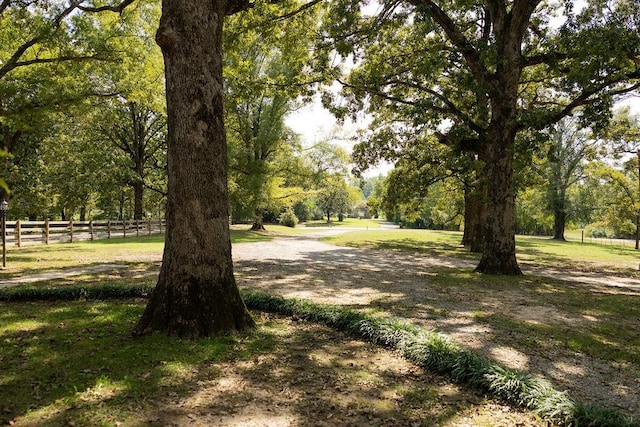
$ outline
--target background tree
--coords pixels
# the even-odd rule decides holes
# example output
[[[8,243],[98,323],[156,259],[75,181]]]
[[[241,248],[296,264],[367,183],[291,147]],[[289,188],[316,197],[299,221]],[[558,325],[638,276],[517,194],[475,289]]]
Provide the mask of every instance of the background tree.
[[[634,235],[635,239],[635,249],[639,249],[640,243],[640,190],[638,170],[639,171],[637,158],[633,158],[625,162],[622,169],[615,169],[604,165],[598,172],[600,178],[605,180],[609,187],[610,191],[608,197],[608,202],[605,206],[602,218],[607,225],[612,229],[615,237],[623,237],[626,235]]]
[[[150,188],[162,193],[164,189],[157,188],[154,184],[154,172],[165,172],[164,168],[166,153],[166,118],[163,114],[143,105],[120,98],[114,98],[104,104],[108,108],[101,117],[97,117],[99,137],[105,138],[109,143],[110,147],[121,151],[127,158],[128,179],[124,183],[132,188],[134,193],[134,205],[133,220],[142,220],[144,216],[144,188]],[[155,184],[159,183],[155,179]]]
[[[0,18],[3,23],[0,32],[0,144],[4,151],[10,153],[16,150],[24,134],[30,130],[39,117],[48,112],[84,99],[89,95],[103,95],[111,92],[112,88],[97,84],[93,78],[79,78],[79,76],[101,75],[95,64],[99,61],[114,61],[117,55],[108,42],[110,36],[117,34],[118,28],[96,24],[107,15],[99,12],[115,12],[122,13],[134,0],[97,3],[86,1],[62,2],[33,2],[26,6],[24,2],[7,0],[0,6]],[[2,176],[6,176],[11,158],[5,160]]]
[[[7,1],[0,17],[7,25],[0,28],[0,36],[9,41],[0,48],[3,66],[0,81],[0,120],[8,151],[15,153],[5,165],[9,167],[14,162],[10,181],[13,192],[12,214],[16,217],[59,216],[66,219],[72,212],[84,219],[89,205],[100,199],[111,200],[115,198],[102,196],[103,192],[112,192],[105,183],[120,173],[112,170],[98,178],[95,165],[98,159],[105,160],[98,169],[104,171],[115,164],[108,160],[108,153],[98,152],[97,146],[104,148],[90,131],[97,127],[97,111],[105,105],[102,101],[120,92],[142,99],[154,91],[144,91],[140,82],[148,78],[153,51],[161,62],[158,48],[150,49],[149,37],[160,13],[157,3],[144,1],[102,2],[78,2],[60,3],[38,2],[27,8],[20,2]],[[155,77],[162,86],[162,64],[156,60],[159,67]],[[34,191],[37,187],[46,190],[45,203]],[[55,202],[60,205],[55,215],[48,206]],[[25,31],[14,37],[12,32],[25,26]],[[61,158],[69,158],[65,165]]]
[[[570,1],[560,8],[538,0],[463,2],[448,2],[432,0],[387,3],[380,8],[376,16],[362,17],[359,1],[345,0],[330,10],[328,36],[342,55],[355,54],[360,61],[344,82],[344,99],[349,101],[346,112],[365,110],[375,115],[385,114],[391,131],[438,134],[448,144],[475,151],[484,164],[488,183],[486,227],[482,257],[476,270],[484,273],[521,274],[515,257],[514,218],[514,156],[517,136],[525,130],[541,130],[555,123],[578,107],[584,107],[586,120],[606,121],[614,97],[638,89],[640,72],[637,66],[639,39],[638,22],[639,4],[626,1],[590,2],[581,9],[573,9]],[[547,18],[553,14],[562,17],[552,22]]]
[[[294,15],[282,22],[278,14],[282,13],[282,6],[259,1],[250,11],[230,17],[227,22],[224,40],[225,48],[225,106],[229,148],[229,166],[231,186],[231,198],[234,217],[254,217],[253,229],[264,229],[263,218],[266,211],[275,211],[276,216],[295,189],[284,189],[289,182],[288,175],[295,172],[296,162],[290,161],[299,154],[299,141],[285,125],[285,117],[302,103],[311,94],[303,78],[310,78],[311,70],[309,66],[312,41],[316,34],[312,29],[317,26],[317,17],[313,9]]]
[[[565,241],[564,233],[567,221],[571,211],[567,192],[569,188],[580,180],[584,178],[583,166],[585,161],[596,156],[596,141],[590,134],[588,130],[580,129],[576,118],[565,118],[555,125],[550,132],[547,159],[545,166],[548,183],[548,206],[553,214],[554,221],[553,232],[553,239]]]
[[[341,221],[344,214],[349,212],[354,203],[354,199],[344,178],[338,175],[331,175],[326,181],[323,188],[318,191],[316,198],[317,206],[327,215],[327,223],[331,223],[331,217],[335,215]]]

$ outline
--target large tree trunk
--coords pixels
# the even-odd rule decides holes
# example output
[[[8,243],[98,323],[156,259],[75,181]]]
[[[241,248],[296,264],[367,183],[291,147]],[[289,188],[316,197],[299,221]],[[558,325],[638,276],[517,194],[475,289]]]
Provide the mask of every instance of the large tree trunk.
[[[477,253],[483,252],[484,240],[484,235],[486,220],[486,205],[485,201],[486,193],[485,189],[476,187],[465,188],[465,224],[462,244],[472,252]]]
[[[462,244],[472,252],[477,253],[482,253],[484,245],[484,236],[486,221],[486,208],[487,188],[484,165],[479,163],[475,168],[475,180],[473,184],[465,184],[464,195],[465,206],[464,225],[465,223]]]
[[[133,220],[142,220],[144,211],[143,207],[144,193],[144,184],[141,177],[140,180],[138,180],[133,183],[134,197],[134,213]]]
[[[223,122],[223,98],[221,41],[223,21],[227,2],[218,0],[163,0],[160,26],[156,38],[163,52],[166,72],[168,126],[168,186],[167,227],[163,261],[157,284],[143,315],[133,330],[134,336],[156,331],[189,338],[227,334],[256,326],[240,296],[233,273],[228,220],[228,202],[226,160],[226,141]]]
[[[553,240],[566,241],[564,234],[566,223],[567,215],[566,210],[564,204],[564,200],[561,200],[558,195],[558,199],[554,201],[554,233]]]
[[[487,182],[489,183],[487,191],[486,222],[484,245],[481,259],[475,271],[489,274],[522,275],[516,259],[515,244],[515,219],[514,215],[515,197],[513,177],[513,150],[515,138],[515,130],[502,125],[507,122],[506,118],[495,117],[484,146],[484,153]]]
[[[255,220],[253,224],[252,223],[251,231],[266,231],[265,227],[264,226],[264,209],[261,208],[257,208],[255,212]]]

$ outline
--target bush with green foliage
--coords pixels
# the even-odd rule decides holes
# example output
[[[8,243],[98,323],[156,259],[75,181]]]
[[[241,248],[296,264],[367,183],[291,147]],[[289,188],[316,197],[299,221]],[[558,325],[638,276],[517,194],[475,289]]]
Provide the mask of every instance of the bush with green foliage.
[[[289,207],[283,212],[282,212],[278,218],[278,222],[282,225],[289,227],[295,227],[298,223],[298,219],[296,215],[291,207]]]

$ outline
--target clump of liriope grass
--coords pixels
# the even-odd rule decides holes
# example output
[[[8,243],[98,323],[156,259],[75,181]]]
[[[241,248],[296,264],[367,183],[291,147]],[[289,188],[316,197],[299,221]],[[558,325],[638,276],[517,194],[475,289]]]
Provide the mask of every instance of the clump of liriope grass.
[[[0,290],[0,301],[10,302],[33,301],[64,301],[88,299],[97,300],[147,297],[154,287],[150,285],[125,285],[114,283],[103,283],[89,286],[81,285],[75,285],[51,287],[35,286],[17,286]]]
[[[323,305],[295,299],[288,299],[263,293],[247,292],[242,295],[249,308],[295,316],[306,320],[323,323],[357,336],[375,344],[384,346],[398,351],[406,358],[424,369],[439,373],[459,383],[467,385],[512,404],[532,411],[542,418],[557,425],[574,426],[632,427],[640,424],[618,411],[578,402],[566,392],[555,389],[548,381],[488,360],[461,348],[442,334],[407,324],[396,319],[378,318],[341,307]]]

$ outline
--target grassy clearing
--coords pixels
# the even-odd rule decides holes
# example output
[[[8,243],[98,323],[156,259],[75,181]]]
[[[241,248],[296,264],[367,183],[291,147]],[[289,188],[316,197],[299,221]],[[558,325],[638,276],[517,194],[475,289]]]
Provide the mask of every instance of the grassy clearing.
[[[167,394],[175,393],[175,400],[185,399],[216,378],[214,374],[225,369],[237,369],[245,361],[273,354],[273,338],[283,360],[292,358],[282,331],[221,341],[227,348],[216,362],[188,359],[186,355],[175,356],[179,363],[163,370],[175,352],[216,353],[207,347],[183,347],[163,353],[164,340],[160,337],[148,337],[151,347],[143,351],[148,371],[132,362],[131,368],[115,360],[102,369],[100,361],[122,350],[122,360],[139,357],[133,353],[136,341],[129,341],[128,331],[139,315],[143,303],[138,301],[98,303],[89,301],[82,303],[0,303],[0,339],[5,344],[0,353],[0,422],[19,415],[18,425],[64,425],[70,420],[79,419],[88,425],[109,425],[122,420],[153,424],[146,418],[159,409],[153,406]],[[460,325],[480,324],[488,327],[491,345],[508,347],[525,354],[541,354],[550,361],[590,357],[610,363],[626,375],[640,377],[640,307],[637,303],[637,293],[605,292],[532,275],[519,278],[482,276],[465,269],[430,268],[411,273],[412,290],[358,308],[372,315],[432,320],[445,331],[449,321],[464,321]],[[410,230],[393,231],[365,231],[346,234],[366,237],[368,247],[403,250],[449,256],[453,253],[470,256],[457,246],[459,233]],[[561,249],[581,244],[550,242],[535,238],[523,238],[524,248],[535,262],[563,266],[586,262],[584,251],[562,253]],[[346,404],[331,402],[322,408],[324,412],[333,405],[342,413],[354,412],[362,415],[361,423],[368,424],[369,416],[380,417],[381,408],[398,407],[393,401],[378,402],[378,409],[365,405],[374,397],[366,396]],[[399,405],[424,416],[429,411],[410,402],[414,396],[430,397],[435,391],[423,388],[396,386],[403,398]],[[352,267],[360,279],[347,281],[366,287],[385,284],[391,271],[369,272],[363,282],[361,266],[340,265],[340,272]],[[102,284],[109,280],[101,275],[68,278],[56,285],[89,286]],[[364,384],[380,384],[378,377],[365,370],[356,374],[342,373],[340,378],[352,378],[361,390]],[[162,242],[139,242],[120,240],[122,244],[133,244],[125,250],[149,254],[147,244],[162,250]],[[274,234],[234,232],[236,243],[258,239],[270,239]],[[5,395],[13,393],[17,381],[22,381],[22,403],[5,404]],[[105,255],[95,254],[102,261],[109,254],[121,253],[113,241],[90,247],[101,247]],[[154,280],[128,277],[117,279],[117,284],[142,284]],[[335,290],[334,276],[328,276],[313,285]],[[620,248],[595,247],[614,252],[598,255],[599,260],[618,256]],[[90,250],[85,246],[67,251],[80,257]],[[79,364],[75,368],[62,363],[66,353]],[[279,278],[288,274],[287,265],[279,264],[276,272]],[[257,398],[254,390],[253,395],[237,394],[238,402]],[[323,371],[315,385],[322,390],[323,376],[334,375]],[[283,383],[271,393],[276,396],[289,386]],[[19,368],[4,372],[4,366],[15,365]],[[316,400],[329,401],[325,396],[312,395]],[[455,415],[439,413],[444,421]],[[310,402],[295,413],[312,408]],[[274,361],[270,370],[278,369],[279,361]],[[343,358],[339,357],[330,363],[337,366]],[[53,370],[43,371],[50,360]],[[264,352],[253,352],[253,348],[265,348]],[[49,421],[35,423],[39,416]],[[73,322],[84,325],[69,329]],[[66,245],[52,245],[51,248],[62,248]],[[155,339],[162,343],[153,348]],[[175,374],[183,380],[172,380]],[[466,408],[477,408],[475,402]],[[92,342],[104,347],[96,349]]]
[[[34,245],[21,248],[9,247],[7,253],[7,260],[8,268],[0,272],[0,280],[27,274],[35,274],[48,271],[74,267],[110,263],[129,264],[133,266],[138,263],[135,258],[144,259],[150,256],[161,257],[164,245],[164,235],[154,235],[134,238],[115,238],[73,243],[59,243],[47,245]],[[257,233],[246,230],[237,229],[230,232],[232,244],[271,240],[274,236],[266,233]]]
[[[496,420],[506,425],[543,426],[532,415],[510,410],[498,402],[488,400],[434,375],[425,373],[390,352],[362,342],[323,326],[294,319],[253,312],[260,328],[242,336],[186,341],[156,335],[133,339],[128,332],[143,310],[144,300],[99,301],[0,303],[0,360],[4,364],[0,374],[0,423],[16,426],[42,426],[203,425],[222,426],[254,421],[273,426],[305,425],[458,425],[461,421],[472,422],[474,418]]]
[[[0,356],[4,368],[0,371],[0,421],[7,422],[11,420],[24,425],[90,425],[113,425],[130,420],[144,421],[138,412],[146,413],[161,396],[186,394],[193,386],[192,379],[207,380],[216,374],[215,363],[245,357],[274,349],[273,330],[265,324],[254,334],[238,338],[224,338],[192,342],[173,339],[158,335],[135,339],[131,338],[129,332],[135,321],[142,313],[144,302],[132,300],[119,302],[42,302],[11,304],[3,303],[0,318],[0,336],[3,340]]]
[[[572,240],[565,242],[555,241],[549,238],[530,236],[516,236],[517,257],[522,264],[584,270],[600,267],[609,267],[614,269],[625,270],[629,273],[637,271],[640,258],[640,253],[631,246],[620,246],[604,245],[587,241]],[[404,229],[372,232],[355,231],[325,238],[324,241],[341,246],[376,249],[395,250],[426,254],[436,256],[449,256],[468,259],[478,259],[479,255],[470,253],[460,246],[462,233],[449,231],[417,230],[408,230]]]

